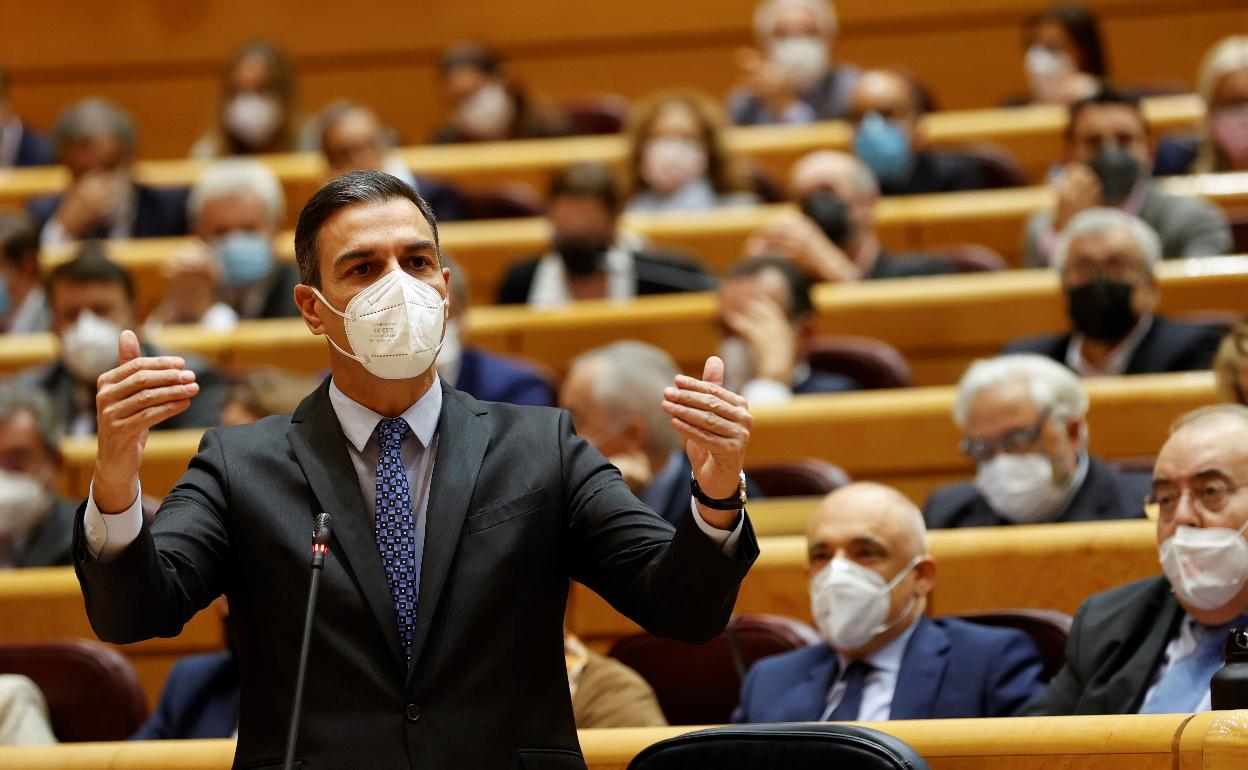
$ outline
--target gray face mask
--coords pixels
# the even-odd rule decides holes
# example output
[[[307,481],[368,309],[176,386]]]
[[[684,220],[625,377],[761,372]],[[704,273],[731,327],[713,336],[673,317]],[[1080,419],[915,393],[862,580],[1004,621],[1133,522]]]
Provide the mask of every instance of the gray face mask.
[[[1136,158],[1116,143],[1102,148],[1088,164],[1101,182],[1105,204],[1113,206],[1119,205],[1128,198],[1142,174],[1142,170]]]

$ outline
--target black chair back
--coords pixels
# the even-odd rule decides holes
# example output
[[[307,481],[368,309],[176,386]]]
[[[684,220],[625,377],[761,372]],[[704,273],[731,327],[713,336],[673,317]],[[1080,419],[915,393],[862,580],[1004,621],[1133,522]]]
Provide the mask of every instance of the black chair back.
[[[900,739],[874,729],[843,723],[775,724],[718,727],[697,731],[657,743],[640,752],[628,766],[628,770],[868,770],[928,770],[928,765],[914,749]]]

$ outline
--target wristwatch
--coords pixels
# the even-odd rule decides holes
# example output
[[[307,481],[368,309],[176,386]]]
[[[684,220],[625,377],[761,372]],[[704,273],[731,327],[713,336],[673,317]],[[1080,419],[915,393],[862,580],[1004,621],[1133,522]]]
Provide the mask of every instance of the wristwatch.
[[[711,509],[729,511],[744,509],[747,503],[747,492],[745,476],[743,470],[739,474],[739,483],[737,492],[729,497],[720,499],[711,498],[703,492],[695,476],[691,472],[691,482],[692,494],[699,503]]]

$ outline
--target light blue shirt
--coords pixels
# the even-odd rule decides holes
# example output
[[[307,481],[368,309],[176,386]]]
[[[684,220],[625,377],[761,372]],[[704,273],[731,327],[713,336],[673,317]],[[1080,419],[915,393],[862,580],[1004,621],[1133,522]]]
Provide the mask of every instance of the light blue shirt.
[[[890,718],[891,707],[898,681],[898,674],[905,651],[918,625],[919,619],[917,618],[904,632],[862,659],[872,667],[864,678],[861,705],[855,721],[886,721]],[[829,690],[822,720],[827,720],[843,699],[847,685],[844,676],[850,662],[838,652],[839,669],[837,679]]]

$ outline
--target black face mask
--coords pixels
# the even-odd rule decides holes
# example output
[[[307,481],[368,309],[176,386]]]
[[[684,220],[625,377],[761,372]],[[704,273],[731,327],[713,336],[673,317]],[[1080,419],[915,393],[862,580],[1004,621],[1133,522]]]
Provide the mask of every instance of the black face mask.
[[[583,277],[591,275],[600,269],[604,263],[609,244],[605,239],[594,237],[583,237],[573,238],[556,235],[553,242],[553,248],[560,256],[569,275],[575,277]]]
[[[818,190],[803,198],[800,203],[802,213],[816,223],[822,231],[833,243],[842,248],[853,237],[855,228],[849,217],[849,206],[826,190]]]
[[[1118,205],[1128,197],[1141,175],[1141,168],[1137,159],[1124,149],[1115,144],[1102,148],[1088,164],[1098,178],[1102,186],[1104,201],[1108,205]]]
[[[1139,320],[1131,303],[1134,287],[1128,283],[1098,278],[1090,283],[1068,290],[1067,295],[1068,314],[1075,328],[1089,338],[1104,342],[1115,342],[1127,336]]]

